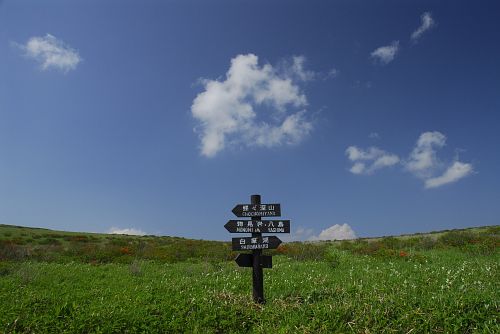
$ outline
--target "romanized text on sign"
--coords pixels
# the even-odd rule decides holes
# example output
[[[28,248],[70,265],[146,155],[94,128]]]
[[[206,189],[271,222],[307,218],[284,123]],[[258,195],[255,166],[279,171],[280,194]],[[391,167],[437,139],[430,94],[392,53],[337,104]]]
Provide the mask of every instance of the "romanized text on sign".
[[[281,216],[281,209],[280,204],[238,204],[233,208],[232,212],[238,217],[272,217]]]
[[[290,233],[290,220],[229,220],[224,226],[229,232],[234,233]]]

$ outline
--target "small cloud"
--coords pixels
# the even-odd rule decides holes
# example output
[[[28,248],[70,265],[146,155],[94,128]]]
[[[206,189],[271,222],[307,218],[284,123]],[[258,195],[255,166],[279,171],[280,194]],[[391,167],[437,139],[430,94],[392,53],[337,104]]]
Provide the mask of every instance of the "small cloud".
[[[394,41],[389,45],[380,47],[376,49],[371,53],[371,57],[375,59],[377,61],[384,65],[390,63],[395,57],[399,50],[399,41]]]
[[[290,234],[282,236],[280,236],[280,240],[281,239],[285,242],[300,241],[307,240],[312,236],[314,235],[314,230],[310,228],[305,228],[300,226],[296,229],[292,228],[292,230]]]
[[[225,80],[202,80],[205,91],[197,95],[192,104],[191,109],[192,115],[199,123],[201,146],[201,154],[207,157],[213,157],[225,148],[229,144],[236,144],[249,147],[254,146],[272,147],[300,143],[312,130],[312,124],[306,117],[307,98],[301,91],[299,83],[314,79],[314,74],[304,69],[305,57],[299,56],[293,57],[292,62],[284,62],[276,68],[268,64],[260,66],[256,54],[239,55],[232,59],[230,67],[226,74]]]
[[[33,59],[40,63],[40,68],[43,70],[54,69],[66,72],[75,69],[82,60],[78,52],[63,42],[50,34],[46,34],[44,37],[31,37],[25,45],[19,45],[20,48],[25,51],[25,56]]]
[[[371,81],[367,81],[355,80],[351,83],[351,88],[360,89],[369,89],[373,87],[373,83]]]
[[[374,139],[380,139],[380,135],[376,132],[372,132],[369,134],[369,138]]]
[[[349,169],[349,171],[354,174],[361,174],[365,173],[366,169],[366,165],[365,163],[357,162]]]
[[[329,70],[324,77],[324,80],[335,78],[339,75],[339,70],[335,68],[333,68]]]
[[[111,227],[108,231],[107,233],[112,234],[116,234],[133,235],[142,236],[147,234],[143,231],[138,229],[132,228],[123,228]]]
[[[391,166],[399,163],[400,159],[397,155],[386,152],[376,147],[371,147],[366,150],[361,149],[355,146],[351,146],[346,149],[346,155],[349,157],[347,158],[355,164],[350,168],[350,172],[354,174],[364,174],[366,175],[371,174],[377,170],[382,168]]]
[[[469,175],[473,172],[473,168],[471,164],[467,163],[463,163],[458,161],[455,161],[441,176],[430,178],[425,181],[425,188],[435,188],[446,184],[455,182],[462,178],[463,178]]]
[[[355,239],[356,235],[354,231],[348,224],[344,224],[340,225],[336,224],[328,228],[321,231],[319,235],[310,237],[309,240],[344,240]]]
[[[303,56],[294,56],[292,59],[292,64],[288,68],[288,72],[290,76],[296,75],[300,80],[305,81],[310,81],[315,79],[317,75],[314,71],[306,70],[305,69],[306,58]]]
[[[416,41],[421,37],[421,35],[430,29],[435,25],[435,22],[429,12],[424,12],[421,16],[421,24],[411,35],[411,40]]]
[[[446,136],[438,131],[434,131],[432,132],[428,132],[422,133],[417,141],[416,145],[412,151],[409,158],[405,163],[405,168],[420,178],[427,178],[441,165],[436,154],[436,149],[444,146],[446,142]]]

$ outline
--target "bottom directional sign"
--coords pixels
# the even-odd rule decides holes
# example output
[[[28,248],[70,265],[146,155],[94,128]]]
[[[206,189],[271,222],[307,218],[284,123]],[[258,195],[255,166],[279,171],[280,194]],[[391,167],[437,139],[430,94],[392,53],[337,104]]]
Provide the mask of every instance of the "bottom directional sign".
[[[275,249],[281,244],[281,240],[275,236],[261,236],[257,237],[250,237],[232,238],[232,251],[247,250],[270,249]]]
[[[252,267],[253,265],[253,254],[239,254],[236,258],[235,260],[239,267]],[[260,255],[260,266],[263,268],[272,268],[272,256]]]

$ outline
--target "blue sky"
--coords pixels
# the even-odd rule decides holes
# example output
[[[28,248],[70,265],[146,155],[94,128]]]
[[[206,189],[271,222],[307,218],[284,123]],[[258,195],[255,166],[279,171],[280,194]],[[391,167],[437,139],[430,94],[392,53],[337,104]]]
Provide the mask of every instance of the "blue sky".
[[[359,236],[377,236],[499,224],[500,209],[500,159],[498,147],[500,140],[500,26],[498,1],[444,1],[46,1],[0,0],[0,223],[79,231],[103,232],[131,229],[149,234],[172,235],[201,239],[229,240],[232,236],[223,228],[235,204],[248,202],[251,194],[261,194],[264,203],[281,203],[283,217],[292,221],[292,239],[318,239]]]

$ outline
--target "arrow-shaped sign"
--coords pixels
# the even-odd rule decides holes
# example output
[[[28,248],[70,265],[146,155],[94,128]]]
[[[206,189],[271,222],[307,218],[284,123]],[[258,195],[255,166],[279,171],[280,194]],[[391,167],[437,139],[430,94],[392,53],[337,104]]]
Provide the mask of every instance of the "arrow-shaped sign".
[[[244,220],[230,220],[223,226],[231,233],[290,233],[290,220],[264,220],[260,221]]]
[[[261,236],[257,237],[250,237],[232,238],[232,251],[249,250],[276,249],[280,245],[282,241],[278,237],[274,236]]]
[[[238,255],[235,260],[239,267],[253,267],[253,254],[238,254]],[[263,268],[272,268],[272,256],[261,255],[260,258],[260,266]]]
[[[270,217],[281,216],[281,211],[280,204],[238,204],[231,210],[237,217]]]

